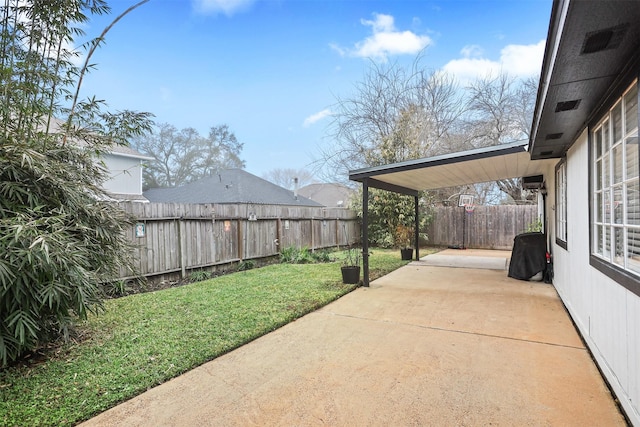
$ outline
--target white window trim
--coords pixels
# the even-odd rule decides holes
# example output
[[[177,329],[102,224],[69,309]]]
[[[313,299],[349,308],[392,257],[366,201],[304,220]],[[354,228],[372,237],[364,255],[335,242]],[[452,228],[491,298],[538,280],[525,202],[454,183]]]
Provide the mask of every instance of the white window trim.
[[[640,177],[627,177],[627,163],[625,145],[626,139],[638,136],[638,116],[627,117],[625,96],[639,84],[636,79],[616,101],[614,105],[590,132],[590,140],[592,156],[590,162],[592,172],[591,201],[591,254],[618,269],[640,277],[640,262],[629,256],[629,247],[628,236],[630,231],[640,232],[640,224],[634,224],[629,221],[627,209],[628,205],[628,189],[630,185],[638,185]],[[618,107],[621,112],[621,134],[620,139],[614,141],[614,112]],[[614,156],[617,148],[621,153],[618,160],[621,164],[621,177],[615,181]],[[608,139],[608,147],[603,147],[599,157],[597,146],[599,142],[598,135],[601,131],[602,140]],[[635,128],[630,132],[626,132],[626,120],[635,120]],[[622,209],[622,214],[616,214],[616,209]],[[597,173],[602,164],[602,174]],[[620,240],[616,241],[616,235],[621,236]],[[597,181],[601,176],[601,182]]]
[[[567,164],[566,160],[562,160],[556,167],[555,188],[555,194],[556,204],[555,208],[556,230],[556,242],[565,249],[567,249],[567,228],[568,224],[567,211]]]

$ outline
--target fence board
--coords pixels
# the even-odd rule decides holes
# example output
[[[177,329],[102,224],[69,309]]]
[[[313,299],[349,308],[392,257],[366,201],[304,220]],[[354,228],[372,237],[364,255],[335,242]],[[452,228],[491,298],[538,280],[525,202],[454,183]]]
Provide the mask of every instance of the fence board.
[[[519,234],[525,232],[530,224],[534,223],[538,216],[536,205],[502,205],[500,206],[476,206],[472,213],[466,213],[462,207],[435,207],[432,212],[433,218],[427,230],[429,244],[439,246],[449,246],[454,245],[472,248],[495,249],[503,249],[508,250],[512,249],[514,237]]]
[[[339,208],[313,208],[270,205],[224,204],[120,203],[121,207],[139,222],[145,224],[145,237],[136,237],[133,228],[125,233],[135,246],[133,257],[136,270],[135,275],[149,277],[178,272],[186,274],[193,269],[237,262],[241,259],[253,259],[270,257],[278,254],[280,249],[292,246],[316,249],[350,244],[359,241],[360,227],[355,212]],[[123,278],[132,277],[132,273],[123,269],[119,274]],[[250,214],[255,215],[255,220],[249,220]]]
[[[188,273],[190,269],[227,264],[243,259],[263,258],[277,255],[280,249],[293,246],[298,248],[307,247],[313,249],[348,245],[358,241],[360,234],[360,224],[354,212],[339,208],[311,208],[268,205],[224,205],[210,204],[192,205],[168,203],[162,204],[120,203],[121,207],[145,225],[145,237],[136,237],[133,228],[125,233],[136,246],[133,257],[136,275],[149,277],[184,271]],[[511,206],[477,206],[473,213],[465,213],[462,207],[438,207],[433,209],[433,220],[428,228],[429,244],[438,246],[463,245],[470,248],[511,249],[516,235],[526,231],[527,227],[537,219],[537,205]],[[132,273],[122,269],[121,277],[131,277]],[[249,213],[255,214],[256,220],[249,220]]]

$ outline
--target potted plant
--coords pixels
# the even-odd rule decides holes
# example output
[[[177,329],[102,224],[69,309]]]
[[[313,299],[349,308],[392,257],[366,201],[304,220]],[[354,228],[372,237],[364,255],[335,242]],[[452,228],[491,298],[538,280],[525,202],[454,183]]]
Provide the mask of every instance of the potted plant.
[[[410,227],[403,225],[398,225],[396,228],[395,238],[397,247],[399,247],[401,252],[401,260],[411,260],[413,257],[413,248],[411,245],[412,230]]]
[[[346,251],[344,260],[341,268],[343,283],[348,284],[355,284],[359,283],[360,279],[360,255],[357,248],[349,247]]]

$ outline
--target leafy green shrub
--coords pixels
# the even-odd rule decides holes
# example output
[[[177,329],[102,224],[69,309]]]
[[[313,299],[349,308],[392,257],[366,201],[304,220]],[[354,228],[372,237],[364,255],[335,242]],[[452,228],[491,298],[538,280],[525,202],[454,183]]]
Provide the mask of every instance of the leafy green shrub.
[[[126,280],[118,280],[116,281],[111,281],[106,283],[101,286],[104,292],[108,297],[113,298],[121,297],[127,295],[131,289]]]
[[[0,359],[3,365],[61,332],[66,335],[74,315],[84,319],[88,312],[99,310],[102,297],[101,282],[117,276],[120,265],[128,265],[128,242],[124,236],[124,228],[131,224],[124,212],[116,205],[98,201],[95,196],[103,193],[95,183],[103,173],[86,152],[72,147],[60,148],[53,144],[47,148],[34,147],[35,141],[23,142],[3,137],[0,146],[0,255],[0,281],[2,288],[0,295]]]
[[[208,271],[203,270],[200,270],[196,271],[192,271],[189,275],[189,281],[191,282],[195,282],[204,281],[210,279],[212,276],[210,272]]]
[[[413,197],[378,189],[372,187],[369,194],[368,212],[369,230],[369,241],[370,245],[386,248],[406,246],[412,246],[406,242],[407,238],[405,231],[414,229],[415,215],[415,202]],[[422,232],[429,224],[432,218],[431,212],[429,208],[429,193],[423,191],[419,198],[419,225],[420,235],[423,239],[427,238],[426,233]],[[354,198],[354,205],[358,212],[358,216],[362,218],[362,192],[360,188],[358,198]],[[412,230],[408,239],[412,240],[412,234]]]
[[[108,176],[99,158],[114,144],[124,144],[129,137],[147,131],[150,126],[148,114],[125,111],[115,114],[103,111],[104,103],[93,98],[78,100],[81,79],[89,67],[78,68],[71,61],[73,54],[65,49],[55,50],[55,46],[73,45],[74,37],[82,34],[81,25],[89,19],[84,13],[102,14],[110,10],[104,1],[61,0],[54,2],[5,2],[0,40],[0,88],[0,225],[0,365],[5,366],[25,352],[61,335],[67,337],[74,318],[86,318],[88,312],[99,312],[104,292],[100,284],[116,278],[120,269],[129,265],[129,245],[124,232],[131,224],[129,218],[116,204],[103,201],[109,199],[102,186]],[[87,61],[101,40],[94,40]]]
[[[318,251],[312,252],[312,256],[316,263],[317,262],[322,263],[326,263],[334,261],[329,250],[320,250]]]
[[[280,262],[283,263],[294,263],[294,260],[297,255],[297,248],[293,247],[286,247],[281,250],[280,255]]]
[[[281,263],[299,264],[312,263],[315,261],[310,250],[305,247],[300,249],[295,247],[289,247],[285,248],[281,251],[280,258]]]
[[[293,247],[283,248],[280,254],[280,263],[300,264],[332,262],[333,260],[328,250],[311,251],[309,248],[304,247],[300,249]]]
[[[534,232],[541,232],[542,230],[542,222],[540,218],[537,218],[527,225],[526,230],[527,233]]]
[[[290,264],[297,263],[297,259],[299,255],[299,249],[295,247],[286,247],[281,250],[280,255],[280,262],[283,263],[288,263]]]
[[[253,269],[256,265],[254,261],[250,260],[244,260],[238,264],[237,271],[244,271]]]

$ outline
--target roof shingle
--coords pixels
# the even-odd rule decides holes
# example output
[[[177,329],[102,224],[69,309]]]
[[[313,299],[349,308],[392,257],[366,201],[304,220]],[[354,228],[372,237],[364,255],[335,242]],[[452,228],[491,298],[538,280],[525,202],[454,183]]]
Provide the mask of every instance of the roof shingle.
[[[298,206],[322,207],[324,205],[301,196],[296,197],[292,191],[288,190],[240,169],[230,169],[219,172],[215,175],[179,187],[167,188],[156,188],[147,190],[143,194],[150,202],[167,203],[219,203],[223,204],[238,203],[268,204]]]

